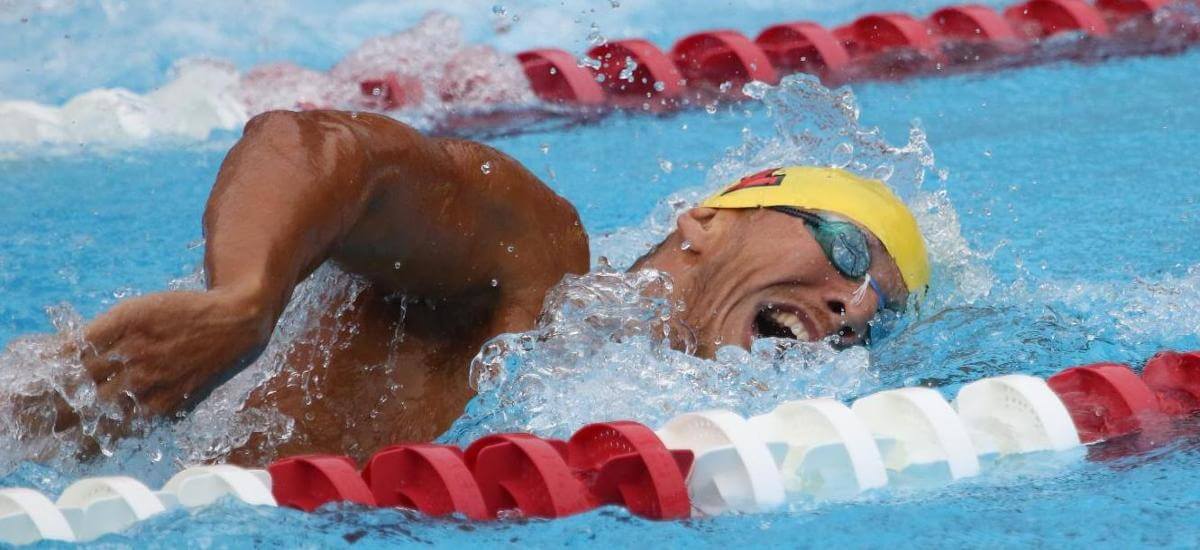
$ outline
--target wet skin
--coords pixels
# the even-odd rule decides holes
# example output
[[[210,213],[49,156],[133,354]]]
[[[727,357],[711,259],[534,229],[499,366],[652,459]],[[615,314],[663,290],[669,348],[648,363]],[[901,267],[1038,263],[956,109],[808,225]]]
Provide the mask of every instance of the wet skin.
[[[254,438],[229,458],[236,463],[258,464],[273,457],[308,452],[348,453],[360,458],[387,444],[434,439],[458,417],[472,394],[466,382],[470,360],[490,336],[533,328],[546,292],[566,274],[586,272],[589,260],[588,241],[575,209],[509,156],[480,143],[426,137],[399,122],[377,115],[319,111],[266,113],[252,119],[222,165],[204,213],[206,292],[164,292],[124,301],[87,326],[81,358],[98,385],[101,398],[125,403],[135,398],[140,415],[168,415],[186,409],[260,354],[297,284],[328,261],[370,282],[341,319],[330,312],[288,352],[285,369],[252,393],[245,407],[275,409],[295,419],[295,437],[273,448]],[[697,207],[680,216],[676,232],[635,267],[661,269],[674,278],[676,298],[685,303],[684,321],[698,337],[698,353],[708,357],[722,344],[746,346],[760,334],[814,339],[837,334],[845,345],[860,341],[877,306],[873,290],[857,303],[852,297],[862,284],[842,277],[827,260],[801,220],[771,210],[716,210]],[[872,273],[892,301],[903,301],[904,291],[895,265],[874,240]],[[288,374],[315,364],[327,365],[307,391],[323,394],[311,400]],[[70,428],[78,419],[60,407],[58,429]],[[781,319],[804,329],[798,334],[779,323]]]

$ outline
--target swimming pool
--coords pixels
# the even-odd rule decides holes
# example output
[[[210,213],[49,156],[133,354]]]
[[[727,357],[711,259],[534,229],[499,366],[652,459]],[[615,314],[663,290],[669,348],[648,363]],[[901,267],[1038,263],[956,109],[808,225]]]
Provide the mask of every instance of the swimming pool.
[[[645,400],[668,399],[682,403],[733,402],[746,415],[771,408],[781,399],[831,392],[850,398],[879,388],[923,384],[952,395],[964,382],[1012,371],[1046,376],[1066,366],[1104,360],[1140,362],[1160,348],[1200,348],[1200,250],[1191,245],[1200,231],[1196,209],[1200,188],[1189,182],[1200,170],[1193,148],[1200,142],[1200,107],[1192,100],[1198,56],[1195,51],[1177,56],[1116,60],[1088,66],[1059,64],[1001,73],[853,86],[864,127],[879,126],[887,144],[908,144],[914,118],[921,129],[909,152],[890,153],[895,185],[911,185],[915,173],[925,173],[925,189],[944,188],[960,227],[934,216],[948,252],[959,234],[973,252],[960,264],[938,262],[939,289],[921,320],[873,350],[869,367],[857,357],[846,357],[837,385],[820,384],[829,377],[805,376],[766,392],[715,396],[701,388],[679,394],[573,395],[560,388],[523,388],[511,415],[476,417],[486,398],[449,439],[508,425],[559,435],[600,411],[652,421],[666,413],[634,408]],[[974,478],[942,488],[872,493],[849,503],[799,504],[791,512],[669,523],[647,522],[610,509],[561,520],[481,524],[420,518],[401,512],[339,508],[315,515],[224,504],[192,514],[174,511],[100,542],[157,545],[234,545],[246,540],[299,546],[405,542],[420,543],[729,545],[743,543],[879,546],[887,544],[1131,544],[1191,545],[1197,537],[1197,433],[1183,425],[1180,437],[1164,442],[1118,441],[1093,449],[1091,459],[1045,456],[1003,463]],[[0,342],[51,327],[43,308],[64,302],[87,318],[129,293],[153,291],[193,272],[200,258],[198,218],[218,163],[234,135],[224,132],[200,143],[129,147],[85,146],[76,154],[18,147],[5,154],[0,185]],[[773,146],[752,143],[741,152],[726,152],[755,137],[776,141],[795,132],[774,126],[792,113],[804,113],[829,156],[855,126],[841,116],[837,96],[803,84],[793,93],[774,93],[774,113],[754,101],[710,113],[700,110],[665,117],[613,116],[592,125],[489,140],[517,158],[578,206],[596,249],[619,265],[640,252],[637,243],[655,233],[651,209],[670,195],[742,167]],[[0,485],[34,486],[54,494],[77,475],[121,471],[158,483],[171,471],[174,442],[170,431],[117,450],[116,458],[83,468],[21,464]],[[631,367],[667,376],[684,361],[631,342],[605,348],[597,361],[607,370],[572,364],[583,372],[562,385],[583,390],[616,380]],[[764,6],[738,16],[690,14],[681,22],[651,10],[635,13],[662,27],[664,39],[717,23],[753,30],[765,23],[773,8]],[[547,347],[522,358],[514,368],[538,370],[564,350]],[[888,5],[881,3],[841,5],[835,13],[817,13],[834,21]],[[719,364],[765,368],[734,353]],[[294,59],[318,65],[328,59],[300,51]],[[559,400],[569,400],[586,413],[568,411]],[[933,164],[920,144],[925,135]]]

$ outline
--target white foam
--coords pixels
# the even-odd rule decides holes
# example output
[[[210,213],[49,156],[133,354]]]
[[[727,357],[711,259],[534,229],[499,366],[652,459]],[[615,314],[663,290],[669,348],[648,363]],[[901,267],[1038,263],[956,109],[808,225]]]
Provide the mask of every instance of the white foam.
[[[163,87],[145,95],[119,88],[91,90],[72,98],[59,108],[25,101],[0,102],[0,141],[28,145],[74,143],[132,144],[155,138],[170,138],[190,140],[206,140],[215,130],[231,130],[237,128],[247,119],[247,112],[236,94],[237,74],[232,67],[222,63],[196,60],[183,63],[176,68],[176,77]]]
[[[98,88],[77,95],[60,106],[24,101],[0,101],[0,143],[30,146],[46,144],[72,144],[132,147],[166,140],[192,142],[209,139],[215,132],[237,130],[254,114],[275,109],[331,108],[380,111],[384,106],[361,95],[360,82],[394,73],[406,87],[406,99],[396,116],[423,129],[434,125],[450,113],[532,105],[537,102],[515,57],[463,41],[460,21],[446,15],[433,12],[409,30],[366,40],[326,73],[289,63],[274,63],[256,67],[241,75],[229,62],[204,59],[183,60],[176,65],[165,84],[143,95],[123,88]]]

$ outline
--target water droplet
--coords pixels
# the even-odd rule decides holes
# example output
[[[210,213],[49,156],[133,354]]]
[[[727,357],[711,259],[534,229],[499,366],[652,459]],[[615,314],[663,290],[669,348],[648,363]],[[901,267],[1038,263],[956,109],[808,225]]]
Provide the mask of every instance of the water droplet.
[[[707,104],[705,107],[705,111],[709,114],[716,114],[717,110],[717,105],[714,101],[714,103]]]
[[[496,4],[498,5],[493,5],[492,10],[494,14],[499,16],[503,16],[507,14],[506,8],[502,5]]]
[[[832,167],[844,168],[852,162],[854,149],[853,145],[847,142],[843,142],[835,146],[830,156],[830,163]]]
[[[719,89],[722,93],[726,93],[727,92],[731,89],[733,85],[731,81],[726,81],[721,84],[720,83]]]
[[[539,148],[542,154],[545,155],[550,151],[550,144],[544,142],[540,144]]]
[[[596,23],[592,23],[587,38],[590,43],[595,46],[605,44],[607,41],[606,37],[599,31],[599,27]]]
[[[986,149],[983,151],[983,155],[990,158],[992,155],[992,153],[990,149]]]
[[[607,77],[603,74],[597,74],[595,78],[596,81],[601,83],[605,82],[606,78]]]
[[[626,57],[625,61],[625,65],[619,73],[619,78],[630,82],[634,82],[634,73],[638,66],[632,57]]]
[[[515,247],[512,245],[510,245],[506,247],[507,252],[511,253],[515,251]]]
[[[599,59],[592,58],[589,56],[585,56],[578,60],[578,67],[584,67],[589,68],[594,70],[598,70],[602,64]]]
[[[494,288],[499,286],[499,282],[498,280],[494,278],[490,280],[490,286]]]
[[[689,250],[692,248],[692,244],[689,240],[685,240],[681,243],[680,248],[682,250]]]
[[[402,262],[400,261],[396,261],[393,265],[394,269],[398,270],[402,268]]]
[[[619,8],[621,5],[619,0],[610,0],[610,4],[612,8]]]
[[[490,174],[492,170],[492,166],[491,161],[485,161],[480,167],[482,173],[486,175]]]
[[[552,75],[556,75],[558,72],[557,68],[555,67],[550,67],[549,72]]]
[[[771,87],[766,83],[759,81],[753,81],[744,85],[742,89],[744,95],[753,99],[762,100],[765,96],[767,92]]]
[[[664,91],[666,86],[664,82],[660,81],[656,81],[653,85],[653,89],[656,91],[660,92]]]

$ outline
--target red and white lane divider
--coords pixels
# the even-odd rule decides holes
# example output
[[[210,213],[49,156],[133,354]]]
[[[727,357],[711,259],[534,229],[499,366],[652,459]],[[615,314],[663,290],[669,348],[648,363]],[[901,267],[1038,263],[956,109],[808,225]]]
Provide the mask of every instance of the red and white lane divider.
[[[656,431],[631,421],[602,422],[582,427],[567,442],[524,434],[501,434],[481,438],[466,448],[433,444],[404,444],[381,449],[361,469],[348,456],[310,455],[281,459],[264,470],[248,470],[226,465],[196,466],[178,473],[158,492],[129,477],[84,478],[73,484],[54,502],[35,490],[0,488],[0,543],[24,544],[43,540],[86,541],[121,530],[169,509],[202,507],[224,497],[252,505],[285,506],[310,512],[330,502],[348,502],[370,507],[404,507],[434,516],[457,514],[476,521],[513,516],[553,518],[573,515],[605,505],[624,506],[637,516],[661,520],[733,512],[748,513],[776,509],[793,499],[840,499],[889,485],[931,485],[973,476],[981,471],[981,458],[1044,451],[1061,451],[1146,430],[1166,418],[1200,412],[1200,352],[1163,352],[1149,359],[1141,376],[1121,364],[1102,363],[1066,369],[1046,380],[1020,373],[983,379],[963,386],[952,403],[930,388],[903,388],[874,393],[847,405],[829,398],[785,402],[770,412],[747,419],[725,409],[686,413],[671,419]]]
[[[924,75],[986,70],[1004,66],[1047,62],[1102,50],[1109,56],[1174,52],[1200,40],[1200,18],[1195,16],[1200,0],[1176,0],[1179,9],[1164,11],[1170,0],[1029,0],[999,11],[977,4],[949,5],[921,19],[905,13],[871,13],[831,30],[810,21],[785,22],[765,28],[752,40],[735,30],[709,30],[685,36],[665,51],[641,37],[617,40],[592,47],[581,60],[561,49],[547,48],[524,51],[516,55],[535,94],[544,101],[593,108],[621,108],[656,112],[688,105],[703,105],[721,97],[738,98],[743,83],[755,80],[774,84],[787,74],[802,72],[816,75],[831,85],[860,80],[892,80]],[[406,105],[407,89],[394,73],[360,83],[368,102],[390,109]],[[1089,40],[1081,48],[1035,49],[1046,39],[1065,33],[1079,33]]]

